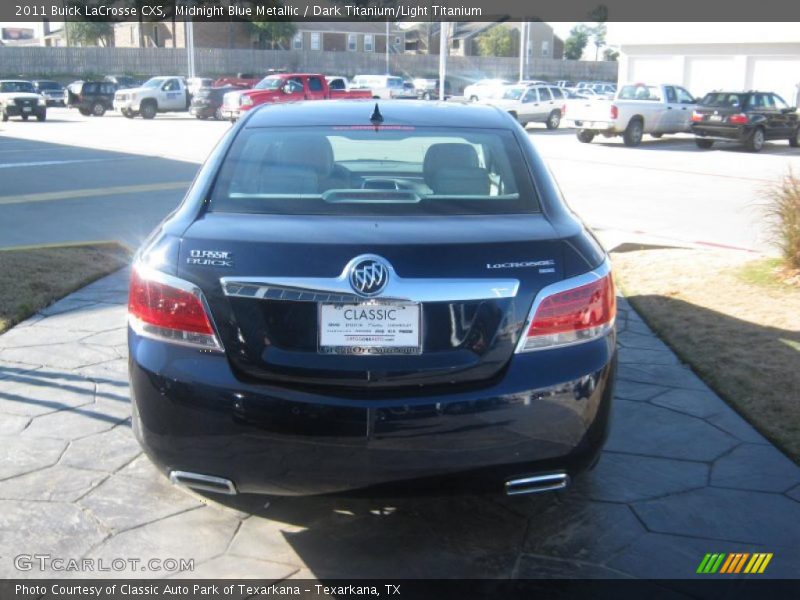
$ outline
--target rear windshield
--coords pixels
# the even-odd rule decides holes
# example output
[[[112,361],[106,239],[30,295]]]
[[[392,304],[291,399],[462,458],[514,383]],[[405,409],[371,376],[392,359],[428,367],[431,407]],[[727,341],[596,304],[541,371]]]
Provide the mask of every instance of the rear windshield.
[[[257,128],[241,130],[229,151],[211,195],[210,211],[285,214],[404,215],[511,214],[539,212],[539,205],[520,149],[511,131],[462,128],[417,128],[406,126],[385,126],[360,126],[288,128]]]
[[[729,108],[739,108],[745,106],[747,99],[747,94],[720,92],[713,92],[708,94],[701,100],[700,105],[703,106],[711,106]]]
[[[36,93],[31,82],[23,81],[7,81],[5,82],[0,82],[0,93]]]
[[[659,86],[651,86],[640,84],[635,85],[627,85],[622,87],[617,98],[626,100],[661,101],[661,94]]]

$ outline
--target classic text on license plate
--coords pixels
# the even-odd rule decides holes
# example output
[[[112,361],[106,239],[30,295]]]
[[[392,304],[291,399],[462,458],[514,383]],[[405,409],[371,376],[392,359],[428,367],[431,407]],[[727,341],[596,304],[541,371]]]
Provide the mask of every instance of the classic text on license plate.
[[[416,354],[420,352],[420,306],[416,304],[388,304],[384,303],[338,304],[319,304],[319,351],[325,353],[358,354]]]

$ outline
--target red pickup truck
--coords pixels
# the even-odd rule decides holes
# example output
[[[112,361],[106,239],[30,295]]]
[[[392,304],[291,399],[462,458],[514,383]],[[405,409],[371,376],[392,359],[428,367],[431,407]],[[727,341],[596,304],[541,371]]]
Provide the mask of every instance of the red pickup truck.
[[[271,74],[261,80],[252,90],[234,91],[225,94],[222,109],[222,116],[235,122],[243,113],[259,105],[267,103],[300,101],[305,100],[364,99],[371,99],[373,95],[370,90],[331,90],[324,75],[318,74]]]

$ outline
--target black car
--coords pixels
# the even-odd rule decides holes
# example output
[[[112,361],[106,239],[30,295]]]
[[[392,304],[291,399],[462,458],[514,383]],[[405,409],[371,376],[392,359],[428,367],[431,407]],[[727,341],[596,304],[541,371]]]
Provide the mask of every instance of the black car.
[[[442,105],[427,101],[346,101],[267,104],[249,111],[226,135],[203,166],[179,208],[157,227],[135,257],[130,286],[128,345],[134,432],[151,460],[177,484],[227,494],[245,492],[297,495],[368,489],[491,491],[516,495],[566,488],[574,474],[594,465],[606,436],[616,366],[615,294],[608,258],[599,243],[567,205],[528,135],[507,113],[488,106]]]
[[[198,119],[204,119],[213,118],[217,120],[224,120],[221,111],[224,94],[233,91],[243,89],[241,86],[227,85],[226,86],[201,88],[193,95],[189,110],[190,114],[194,115]]]
[[[38,121],[45,121],[47,108],[45,98],[37,92],[30,81],[20,80],[0,80],[0,119],[5,123],[12,117],[19,117],[26,122],[30,116],[35,116]]]
[[[692,116],[692,128],[697,146],[704,149],[711,148],[715,141],[733,141],[743,144],[750,152],[760,152],[766,140],[788,140],[792,147],[800,147],[800,125],[796,107],[790,107],[777,93],[756,91],[739,92],[716,91],[706,95],[697,106]]]
[[[33,85],[35,90],[40,94],[45,97],[48,106],[57,106],[55,105],[65,106],[64,87],[63,85],[55,81],[45,80],[34,80],[31,82]]]
[[[141,80],[131,76],[119,75],[108,75],[104,77],[104,81],[112,83],[116,85],[117,89],[129,89],[139,87],[144,82]]]
[[[66,107],[77,108],[80,113],[85,116],[103,116],[107,110],[112,110],[114,97],[117,87],[115,83],[104,81],[77,81],[68,85],[64,94]]]

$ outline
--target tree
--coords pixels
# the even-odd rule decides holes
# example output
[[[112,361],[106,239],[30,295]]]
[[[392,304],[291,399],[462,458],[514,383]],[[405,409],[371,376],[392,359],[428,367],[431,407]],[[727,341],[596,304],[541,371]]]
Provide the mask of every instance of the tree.
[[[269,44],[271,49],[275,49],[276,45],[281,46],[284,42],[289,48],[289,41],[294,35],[296,31],[296,27],[293,22],[276,20],[274,21],[252,21],[251,24]]]
[[[606,45],[606,37],[607,29],[604,22],[597,22],[595,26],[590,29],[592,39],[596,48],[595,55],[595,61],[597,61],[600,48]]]
[[[603,55],[603,59],[606,61],[610,61],[614,62],[618,61],[619,52],[611,48],[605,48]]]
[[[71,44],[75,44],[85,46],[99,45],[100,46],[109,46],[113,36],[113,25],[111,22],[89,21],[67,21],[65,24],[66,34]]]
[[[484,56],[488,56],[509,57],[514,55],[514,47],[515,37],[513,32],[508,28],[501,25],[494,25],[479,35],[476,40],[479,55]]]
[[[588,43],[589,36],[589,32],[586,26],[579,24],[572,28],[569,35],[564,44],[564,57],[569,60],[580,60],[583,54],[584,50]]]

